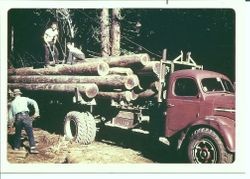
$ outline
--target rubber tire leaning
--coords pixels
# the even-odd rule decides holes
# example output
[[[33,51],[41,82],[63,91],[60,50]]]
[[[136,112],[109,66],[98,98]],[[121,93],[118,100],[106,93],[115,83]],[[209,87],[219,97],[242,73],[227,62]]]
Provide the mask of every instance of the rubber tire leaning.
[[[96,124],[93,116],[89,112],[83,113],[82,113],[75,111],[70,111],[66,116],[64,122],[64,132],[66,139],[74,141],[78,143],[84,144],[86,145],[91,143],[95,140],[96,132]],[[75,130],[76,130],[74,136],[72,133],[71,124],[74,124]]]
[[[187,146],[188,162],[193,163],[232,163],[233,161],[233,154],[229,153],[224,146],[224,145],[221,139],[216,133],[216,132],[208,128],[199,128],[192,133],[189,139],[189,142]],[[194,150],[193,150],[199,143],[202,144],[201,141],[203,141],[213,145],[213,149],[217,155],[216,156],[214,161],[210,161],[202,162],[196,160],[197,158],[198,157],[194,154]]]

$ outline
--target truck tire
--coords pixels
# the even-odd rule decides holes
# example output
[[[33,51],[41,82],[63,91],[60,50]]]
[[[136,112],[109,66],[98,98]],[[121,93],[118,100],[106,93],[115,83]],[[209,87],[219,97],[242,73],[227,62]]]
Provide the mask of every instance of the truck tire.
[[[233,161],[233,154],[227,152],[221,139],[214,131],[208,128],[200,128],[196,130],[191,134],[189,142],[187,148],[188,157],[188,161],[192,163],[232,163]]]
[[[94,118],[90,113],[82,113],[75,111],[71,111],[73,112],[70,112],[66,115],[64,123],[64,133],[67,139],[70,140],[86,145],[91,143],[95,140],[96,132],[96,126]]]

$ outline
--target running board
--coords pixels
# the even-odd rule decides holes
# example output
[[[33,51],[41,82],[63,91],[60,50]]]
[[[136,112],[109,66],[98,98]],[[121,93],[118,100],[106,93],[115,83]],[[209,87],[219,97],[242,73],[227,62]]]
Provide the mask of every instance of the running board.
[[[132,129],[130,130],[133,132],[145,134],[150,134],[149,131],[146,131],[141,129],[135,128],[131,128],[133,129],[123,126],[121,126],[110,123],[112,122],[109,122],[105,123],[105,126],[118,128],[128,130]]]

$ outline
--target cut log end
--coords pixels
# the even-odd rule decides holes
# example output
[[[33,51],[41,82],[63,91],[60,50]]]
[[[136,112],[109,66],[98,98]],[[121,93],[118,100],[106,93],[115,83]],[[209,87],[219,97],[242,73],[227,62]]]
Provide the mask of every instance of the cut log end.
[[[97,85],[95,84],[88,84],[90,85],[86,85],[86,89],[85,93],[86,97],[91,98],[93,98],[98,94],[99,90]]]
[[[150,60],[149,56],[147,54],[143,55],[143,57],[141,59],[141,63],[144,65],[146,65]]]
[[[137,76],[135,75],[132,75],[128,76],[126,81],[125,84],[126,89],[130,90],[139,85],[139,80]]]
[[[106,63],[100,63],[97,68],[98,74],[98,75],[103,76],[107,75],[109,72],[109,65]]]

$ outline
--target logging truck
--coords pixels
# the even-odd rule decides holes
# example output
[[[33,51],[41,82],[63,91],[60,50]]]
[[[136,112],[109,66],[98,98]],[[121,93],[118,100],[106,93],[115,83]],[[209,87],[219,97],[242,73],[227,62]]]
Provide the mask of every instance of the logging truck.
[[[162,59],[159,61],[150,61],[147,54],[116,57],[104,57],[91,62],[85,62],[85,64],[65,65],[43,69],[22,68],[22,69],[9,70],[8,83],[9,88],[20,88],[25,91],[39,91],[40,93],[53,91],[62,95],[66,93],[72,94],[73,101],[78,107],[67,113],[64,120],[64,133],[67,139],[75,141],[83,144],[89,144],[95,140],[97,128],[104,126],[115,127],[156,137],[160,141],[167,145],[176,145],[176,149],[182,153],[192,163],[233,163],[235,154],[235,100],[234,87],[228,77],[219,73],[203,70],[203,66],[197,64],[192,58],[189,52],[184,60],[183,53],[173,60],[167,60],[166,50],[164,50]]]

